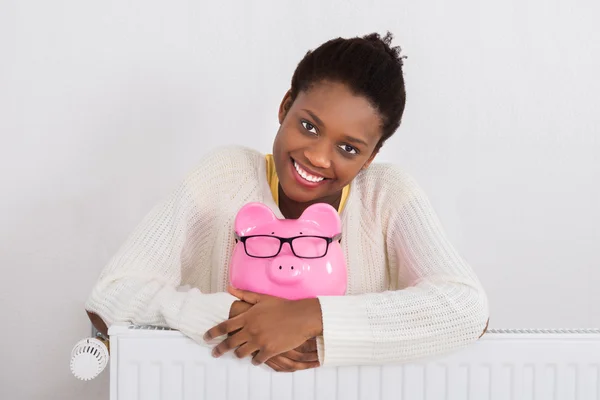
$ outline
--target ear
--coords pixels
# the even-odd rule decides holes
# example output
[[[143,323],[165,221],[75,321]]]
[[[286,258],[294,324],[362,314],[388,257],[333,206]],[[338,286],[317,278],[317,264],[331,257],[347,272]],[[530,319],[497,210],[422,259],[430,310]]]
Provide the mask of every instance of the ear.
[[[327,203],[316,203],[305,209],[299,219],[304,220],[311,221],[315,223],[328,235],[334,236],[341,233],[341,221],[337,210]]]
[[[278,115],[279,123],[282,124],[284,119],[287,114],[287,113],[291,107],[293,100],[291,97],[291,90],[292,89],[288,90],[284,96],[280,105],[279,111]]]
[[[376,147],[369,158],[361,168],[362,170],[366,170],[370,165],[373,161],[375,157],[378,153],[380,149],[379,145],[378,147]]]
[[[234,225],[236,231],[238,235],[243,236],[249,231],[259,226],[277,219],[277,218],[269,207],[262,203],[256,202],[252,202],[243,206],[237,213]]]

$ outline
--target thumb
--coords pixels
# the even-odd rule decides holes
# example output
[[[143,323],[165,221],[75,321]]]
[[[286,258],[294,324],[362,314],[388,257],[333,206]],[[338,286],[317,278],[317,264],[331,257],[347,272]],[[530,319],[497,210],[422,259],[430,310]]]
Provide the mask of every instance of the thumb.
[[[229,286],[228,288],[228,292],[240,300],[253,305],[258,303],[265,295],[249,291],[239,289]]]

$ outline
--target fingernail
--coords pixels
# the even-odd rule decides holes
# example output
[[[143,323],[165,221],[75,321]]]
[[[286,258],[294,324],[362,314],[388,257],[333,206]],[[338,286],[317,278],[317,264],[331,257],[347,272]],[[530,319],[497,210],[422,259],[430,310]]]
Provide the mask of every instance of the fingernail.
[[[218,354],[216,348],[214,348],[211,353],[213,357],[217,358],[218,356]]]
[[[209,333],[205,333],[203,337],[203,338],[205,341],[209,341],[210,339],[210,338],[208,334]]]

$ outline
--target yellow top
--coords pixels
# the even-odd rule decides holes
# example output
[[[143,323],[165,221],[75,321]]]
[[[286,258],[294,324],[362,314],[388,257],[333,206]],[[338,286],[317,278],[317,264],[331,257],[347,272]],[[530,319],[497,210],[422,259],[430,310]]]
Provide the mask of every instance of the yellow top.
[[[267,169],[267,178],[272,194],[275,203],[279,206],[278,192],[279,180],[276,171],[273,156],[270,154],[266,155]],[[348,184],[343,188],[340,203],[338,210],[338,213],[341,213],[346,202],[349,193],[350,185]]]

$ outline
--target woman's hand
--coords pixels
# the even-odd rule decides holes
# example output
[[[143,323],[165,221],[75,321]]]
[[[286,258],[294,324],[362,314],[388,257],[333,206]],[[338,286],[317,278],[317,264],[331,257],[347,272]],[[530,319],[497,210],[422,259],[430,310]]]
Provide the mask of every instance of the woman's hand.
[[[318,359],[317,345],[315,338],[311,338],[295,349],[289,351],[273,357],[265,362],[269,367],[278,372],[293,372],[299,370],[314,368],[320,366]],[[230,309],[229,318],[235,317],[250,309],[252,304],[239,300],[233,303]],[[228,334],[230,336],[236,332]]]
[[[234,317],[210,329],[205,335],[205,340],[209,341],[215,337],[234,333],[213,349],[213,356],[218,357],[236,348],[235,353],[240,359],[255,353],[252,363],[258,365],[276,356],[288,352],[290,362],[282,361],[281,357],[276,359],[283,365],[277,364],[274,360],[270,363],[272,368],[287,370],[294,367],[294,358],[306,359],[307,358],[295,349],[302,345],[309,339],[322,334],[321,312],[318,299],[309,299],[292,301],[270,296],[230,288],[229,292],[244,302],[252,305],[249,309]]]

